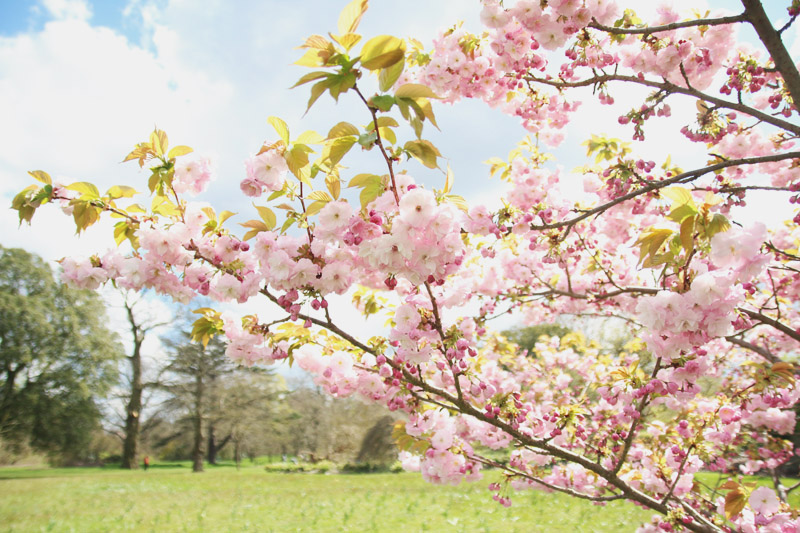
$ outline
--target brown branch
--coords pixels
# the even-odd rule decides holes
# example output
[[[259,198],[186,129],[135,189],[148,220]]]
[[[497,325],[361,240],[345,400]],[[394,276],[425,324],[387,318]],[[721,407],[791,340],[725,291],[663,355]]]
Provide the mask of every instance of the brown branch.
[[[693,181],[701,176],[727,167],[756,164],[779,161],[789,159],[800,158],[800,152],[790,152],[781,154],[724,161],[705,167],[685,172],[664,180],[655,182],[617,198],[607,203],[587,211],[576,217],[565,221],[541,225],[531,225],[532,230],[542,230],[559,228],[567,226],[573,226],[577,223],[589,217],[607,210],[614,206],[649,192],[680,182]]]
[[[724,338],[729,342],[759,354],[773,364],[781,361],[781,359],[765,348],[749,342],[735,336],[728,336]]]
[[[793,339],[800,342],[800,333],[788,326],[759,312],[741,308],[737,308],[739,312],[746,314],[747,316],[764,324],[772,326]]]
[[[744,7],[748,22],[752,25],[766,49],[770,54],[777,69],[780,73],[796,107],[800,102],[800,75],[791,56],[784,45],[781,35],[772,25],[764,9],[760,0],[741,0]]]
[[[586,26],[598,30],[615,35],[633,35],[635,34],[648,35],[661,32],[670,31],[682,28],[701,26],[712,26],[730,24],[747,21],[745,14],[743,13],[739,15],[708,19],[698,19],[671,23],[658,26],[653,26],[642,28],[620,28],[603,25],[593,18],[591,23]]]
[[[604,74],[574,82],[569,82],[561,80],[541,78],[530,75],[523,77],[524,80],[551,86],[559,89],[585,87],[593,85],[606,83],[610,81],[619,81],[628,82],[655,88],[672,93],[684,94],[713,104],[720,108],[732,109],[746,114],[782,129],[800,136],[800,126],[791,123],[738,102],[731,102],[691,88],[685,88],[666,80],[660,82],[623,74]]]
[[[362,101],[368,108],[372,116],[374,128],[376,135],[376,143],[380,150],[388,167],[390,177],[392,185],[393,194],[397,204],[399,205],[399,197],[396,184],[392,161],[383,145],[381,136],[379,130],[377,113],[374,107],[370,106],[368,102],[359,89],[357,85],[354,85],[354,89]]]
[[[555,485],[536,477],[493,460],[473,454],[468,456],[469,458],[485,465],[500,469],[510,473],[511,475],[527,479],[543,486],[551,490],[564,493],[577,498],[598,502],[605,502],[624,499],[623,495],[619,494],[608,496],[594,496],[576,491],[572,489]]]

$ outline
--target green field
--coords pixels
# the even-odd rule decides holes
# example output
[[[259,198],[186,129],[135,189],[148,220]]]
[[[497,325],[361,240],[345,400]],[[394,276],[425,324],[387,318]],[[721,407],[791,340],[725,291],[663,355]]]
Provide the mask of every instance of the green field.
[[[203,474],[192,474],[188,467],[152,467],[149,472],[93,468],[71,469],[0,469],[0,531],[19,532],[57,531],[92,532],[121,531],[165,532],[180,531],[336,532],[340,531],[525,532],[611,532],[632,531],[652,514],[626,502],[616,502],[602,508],[561,495],[536,492],[516,493],[512,508],[504,508],[493,501],[486,487],[489,481],[498,479],[497,472],[489,472],[483,481],[451,487],[434,486],[426,483],[416,474],[325,475],[265,473],[262,468],[213,467]]]
[[[192,474],[188,468],[153,468],[148,472],[128,472],[111,469],[0,469],[0,531],[64,531],[87,532],[124,531],[310,531],[402,531],[605,532],[631,531],[651,514],[621,501],[603,508],[558,495],[530,492],[516,494],[513,507],[507,509],[495,503],[486,488],[488,480],[453,487],[431,486],[415,474],[327,475],[301,474],[267,474],[260,468],[216,467],[203,474]]]

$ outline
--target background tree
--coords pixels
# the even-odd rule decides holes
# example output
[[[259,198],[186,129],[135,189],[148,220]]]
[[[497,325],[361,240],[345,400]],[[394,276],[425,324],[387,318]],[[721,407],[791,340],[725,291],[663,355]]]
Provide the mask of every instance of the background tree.
[[[142,306],[141,300],[130,294],[126,294],[123,304],[133,343],[129,354],[126,358],[130,366],[127,381],[125,419],[121,468],[126,469],[137,469],[139,465],[140,434],[142,426],[143,394],[147,385],[152,387],[153,383],[145,383],[143,377],[144,373],[142,351],[142,346],[148,333],[166,324],[166,322],[160,322],[138,315],[136,309]]]
[[[0,408],[0,435],[8,443],[29,443],[36,449],[59,455],[62,461],[84,460],[93,431],[99,427],[100,415],[98,400],[106,396],[110,387],[118,378],[116,363],[121,355],[121,348],[114,333],[106,328],[105,308],[98,296],[91,291],[71,289],[56,281],[49,266],[36,256],[20,249],[0,248]]]
[[[189,342],[187,334],[183,334],[183,342],[168,341],[167,344],[171,346],[172,357],[165,370],[173,378],[165,383],[164,388],[170,396],[166,403],[174,410],[183,411],[186,420],[191,423],[193,472],[202,472],[205,451],[204,432],[204,421],[208,420],[210,407],[216,403],[215,398],[217,394],[218,380],[221,376],[232,373],[234,365],[225,354],[225,344],[219,339],[214,339],[205,346],[199,343]]]

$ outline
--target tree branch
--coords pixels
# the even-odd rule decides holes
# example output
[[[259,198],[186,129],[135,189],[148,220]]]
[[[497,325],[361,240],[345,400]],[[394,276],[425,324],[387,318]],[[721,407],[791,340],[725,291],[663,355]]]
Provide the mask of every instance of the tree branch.
[[[760,0],[741,0],[748,20],[757,33],[760,39],[770,54],[778,71],[782,75],[783,79],[795,105],[800,104],[800,75],[789,53],[785,47],[780,34],[772,25],[764,10]]]
[[[653,182],[643,187],[583,213],[579,216],[565,221],[541,225],[530,225],[532,230],[542,230],[559,228],[567,226],[572,226],[581,221],[596,214],[600,213],[614,206],[641,195],[676,183],[692,181],[703,175],[728,167],[735,166],[748,165],[779,161],[789,159],[800,158],[800,152],[790,152],[768,156],[756,157],[722,161],[716,164],[682,173],[665,180]]]
[[[660,82],[623,74],[604,74],[574,82],[536,77],[531,75],[523,76],[524,80],[551,86],[559,89],[583,87],[615,81],[628,82],[655,88],[672,93],[684,94],[713,104],[718,107],[739,111],[784,130],[800,136],[800,126],[796,125],[763,112],[741,103],[731,102],[702,92],[692,88],[685,88],[666,80]]]
[[[698,19],[671,23],[658,26],[653,26],[642,28],[620,28],[603,25],[593,18],[588,27],[612,34],[617,35],[632,35],[636,34],[647,35],[666,31],[670,31],[682,28],[702,26],[712,26],[730,24],[747,21],[747,19],[744,13],[734,16],[729,16],[711,19]]]

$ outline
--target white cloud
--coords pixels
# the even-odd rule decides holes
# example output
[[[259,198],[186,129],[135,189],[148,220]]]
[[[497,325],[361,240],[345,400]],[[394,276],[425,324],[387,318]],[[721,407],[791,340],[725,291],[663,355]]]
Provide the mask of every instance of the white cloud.
[[[79,20],[88,20],[92,14],[91,9],[86,0],[42,0],[42,7],[54,18],[58,20],[74,19]]]

